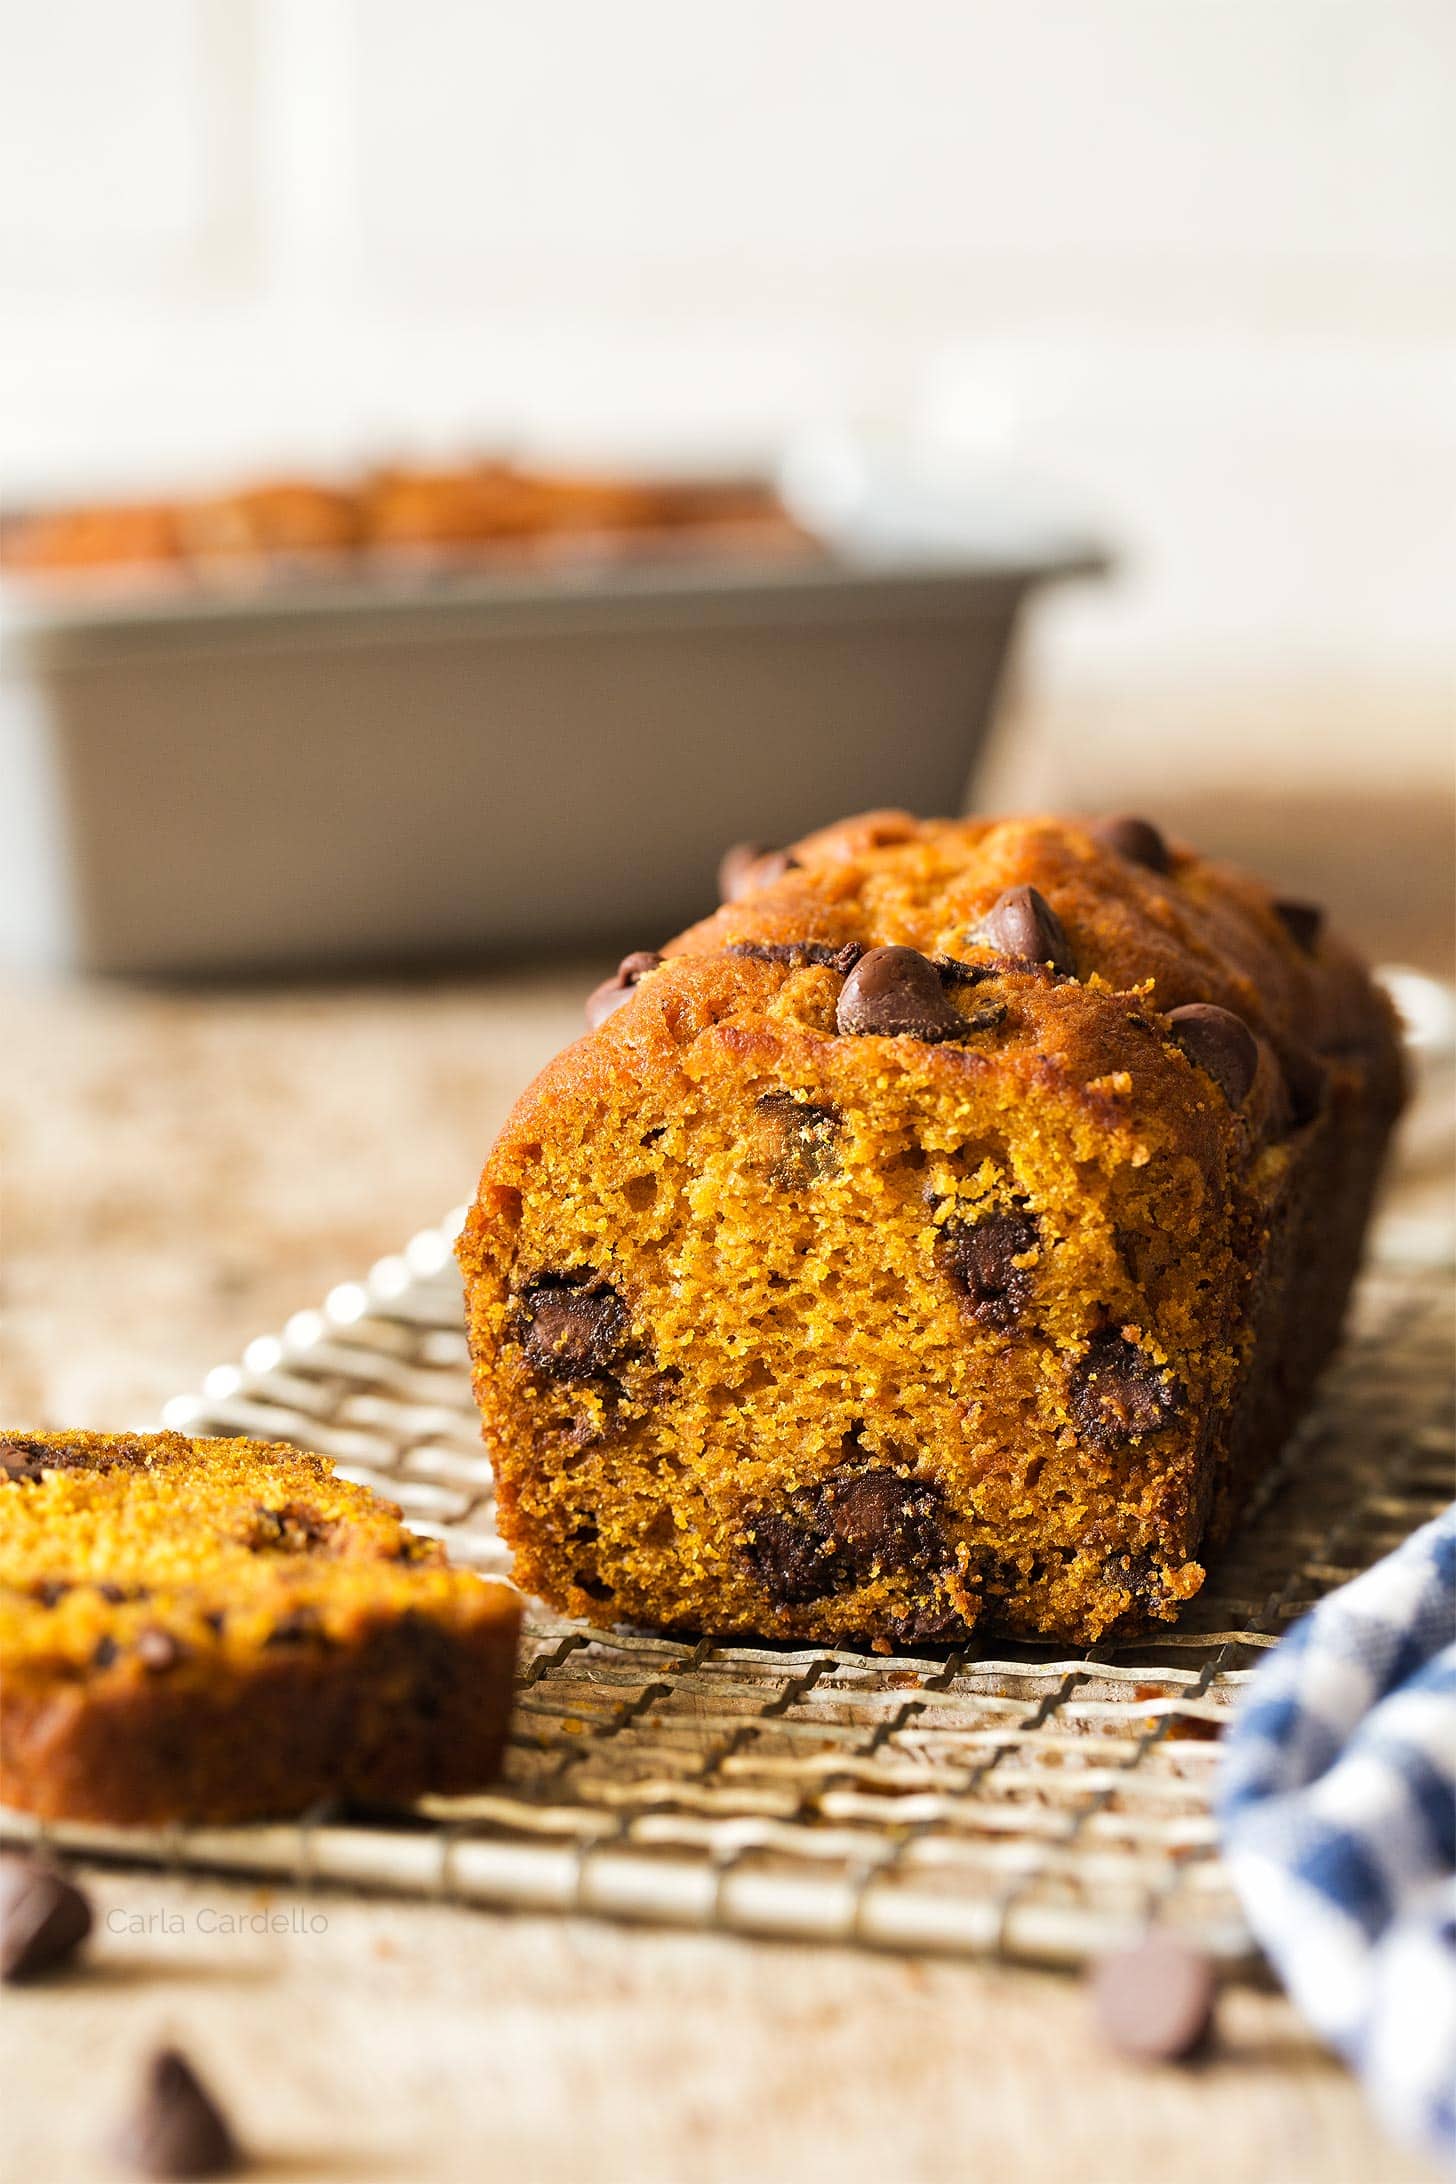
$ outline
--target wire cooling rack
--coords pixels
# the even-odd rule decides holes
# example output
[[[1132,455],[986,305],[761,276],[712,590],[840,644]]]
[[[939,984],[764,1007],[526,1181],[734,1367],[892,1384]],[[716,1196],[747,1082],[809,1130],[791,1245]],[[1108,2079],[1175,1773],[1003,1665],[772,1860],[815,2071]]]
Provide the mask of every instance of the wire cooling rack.
[[[1251,1519],[1178,1626],[1142,1641],[1075,1652],[999,1641],[884,1659],[822,1648],[750,1647],[589,1628],[531,1607],[524,1632],[515,1720],[501,1780],[489,1795],[428,1800],[405,1814],[317,1811],[296,1824],[151,1832],[58,1826],[52,1839],[77,1851],[308,1882],[331,1881],[502,1907],[596,1915],[914,1950],[1073,1963],[1160,1919],[1238,1971],[1257,1955],[1218,1856],[1210,1796],[1220,1728],[1260,1655],[1316,1597],[1370,1564],[1444,1504],[1452,1488],[1451,1273],[1445,1266],[1375,1263],[1360,1285],[1351,1336],[1314,1412],[1270,1473]],[[170,1427],[284,1439],[324,1451],[344,1475],[382,1489],[461,1562],[503,1576],[509,1561],[494,1529],[492,1473],[478,1441],[452,1243],[458,1216],[250,1349],[165,1413]]]

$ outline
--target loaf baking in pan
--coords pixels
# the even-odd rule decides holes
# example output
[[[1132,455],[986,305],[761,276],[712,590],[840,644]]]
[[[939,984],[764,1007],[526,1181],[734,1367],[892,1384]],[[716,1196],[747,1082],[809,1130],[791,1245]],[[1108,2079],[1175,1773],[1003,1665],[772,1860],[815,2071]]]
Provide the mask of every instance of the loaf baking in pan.
[[[979,1626],[1082,1644],[1175,1618],[1304,1405],[1337,1337],[1384,1148],[1403,1093],[1398,1039],[1386,1000],[1318,912],[1128,819],[929,822],[878,812],[731,866],[725,907],[657,953],[636,954],[592,1001],[596,1029],[552,1063],[521,1099],[491,1155],[461,1244],[476,1387],[519,1582],[574,1615],[686,1631],[903,1647],[960,1641]]]
[[[494,1775],[509,1716],[520,1601],[510,1589],[448,1566],[439,1544],[406,1531],[395,1506],[335,1476],[321,1457],[251,1441],[64,1433],[0,1437],[0,1802],[45,1816],[116,1824],[239,1820],[301,1812],[323,1798],[387,1802],[482,1787]]]

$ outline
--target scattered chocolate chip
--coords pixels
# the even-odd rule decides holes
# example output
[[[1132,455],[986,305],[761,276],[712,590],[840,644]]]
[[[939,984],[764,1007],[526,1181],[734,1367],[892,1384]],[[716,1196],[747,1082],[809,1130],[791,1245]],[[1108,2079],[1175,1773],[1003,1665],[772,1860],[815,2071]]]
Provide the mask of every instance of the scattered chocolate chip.
[[[1273,904],[1274,912],[1302,952],[1312,954],[1316,950],[1323,927],[1325,914],[1321,905],[1295,899],[1278,899]]]
[[[55,1867],[40,1858],[9,1855],[0,1859],[0,1977],[7,1983],[22,1983],[58,1967],[68,1959],[91,1931],[92,1915],[89,1899]]]
[[[158,1626],[151,1626],[141,1632],[136,1643],[136,1652],[144,1667],[151,1673],[162,1673],[174,1667],[182,1657],[183,1649],[178,1640],[169,1632]]]
[[[965,1028],[961,1017],[949,999],[934,964],[916,950],[901,946],[881,946],[864,955],[846,979],[837,1003],[836,1021],[839,1032],[846,1035],[906,1036],[929,1042],[958,1038]]]
[[[1032,1270],[1015,1266],[1015,1259],[1028,1253],[1037,1244],[1040,1227],[1034,1215],[1014,1210],[984,1214],[974,1222],[950,1221],[941,1229],[936,1246],[936,1258],[961,1294],[968,1316],[999,1329],[1007,1330],[1018,1322],[1032,1291]]]
[[[819,1519],[853,1581],[863,1583],[886,1571],[932,1571],[944,1565],[946,1549],[939,1519],[944,1497],[935,1483],[880,1468],[845,1474],[831,1474],[819,1492]]]
[[[48,1608],[53,1607],[73,1589],[72,1582],[59,1579],[46,1579],[38,1582],[33,1588],[33,1597],[43,1606]]]
[[[1205,2046],[1212,2031],[1216,1997],[1216,1976],[1209,1958],[1171,1935],[1154,1933],[1136,1945],[1105,1956],[1092,1968],[1092,2002],[1103,2038],[1120,2054],[1145,2062],[1170,2062],[1191,2059]]]
[[[263,1641],[267,1648],[309,1643],[322,1636],[322,1625],[317,1610],[305,1603],[285,1613],[274,1625]]]
[[[733,957],[799,967],[829,967],[846,976],[866,953],[863,943],[851,942],[840,945],[805,940],[779,943],[745,941],[730,944],[726,952]]]
[[[215,1636],[221,1634],[225,1623],[225,1616],[223,1611],[214,1609],[203,1612],[201,1619],[205,1626],[211,1630]]]
[[[839,1161],[836,1143],[842,1126],[839,1111],[831,1106],[798,1100],[788,1091],[776,1091],[762,1095],[755,1103],[755,1114],[769,1147],[768,1180],[778,1188],[794,1188],[819,1182],[838,1172]]]
[[[1111,1558],[1106,1565],[1109,1580],[1124,1586],[1137,1606],[1155,1613],[1171,1604],[1171,1598],[1161,1572],[1147,1552],[1137,1552]]]
[[[130,1597],[126,1587],[111,1581],[98,1582],[95,1589],[102,1600],[114,1605],[123,1603]]]
[[[596,1029],[625,1001],[643,976],[660,965],[662,957],[655,951],[636,951],[623,958],[615,975],[597,986],[588,997],[585,1006],[586,1019],[590,1029]]]
[[[91,1665],[98,1669],[104,1669],[112,1665],[117,1659],[119,1650],[115,1640],[108,1635],[99,1640],[93,1650],[91,1657]]]
[[[831,1543],[807,1524],[765,1508],[751,1514],[743,1551],[746,1563],[776,1606],[804,1605],[836,1589],[837,1571]]]
[[[589,1276],[574,1280],[547,1276],[524,1292],[523,1306],[525,1355],[532,1367],[556,1380],[577,1380],[595,1377],[606,1371],[627,1332],[627,1313],[616,1291],[604,1281]]]
[[[1213,1078],[1231,1106],[1239,1106],[1248,1095],[1258,1068],[1258,1047],[1254,1035],[1242,1019],[1230,1011],[1214,1004],[1192,1003],[1174,1009],[1168,1014],[1169,1036],[1196,1066]]]
[[[800,861],[788,851],[750,842],[732,845],[721,860],[718,872],[718,891],[721,904],[735,903],[749,893],[772,884],[792,869],[801,869]]]
[[[1087,830],[1094,838],[1129,862],[1139,864],[1157,873],[1166,874],[1170,867],[1169,851],[1163,835],[1152,823],[1138,816],[1123,814],[1108,817],[1092,822]]]
[[[1080,1440],[1102,1451],[1117,1449],[1132,1440],[1162,1429],[1181,1404],[1183,1391],[1170,1369],[1160,1365],[1114,1328],[1096,1336],[1073,1372],[1068,1405]]]
[[[1037,888],[1027,885],[1005,889],[969,936],[1020,962],[1049,966],[1058,973],[1071,974],[1075,968],[1070,944],[1059,917]]]
[[[240,2165],[241,2155],[226,2117],[185,2058],[174,2049],[161,2050],[147,2064],[137,2105],[119,2134],[114,2148],[119,2160],[140,2175],[166,2179],[203,2178],[233,2173]]]

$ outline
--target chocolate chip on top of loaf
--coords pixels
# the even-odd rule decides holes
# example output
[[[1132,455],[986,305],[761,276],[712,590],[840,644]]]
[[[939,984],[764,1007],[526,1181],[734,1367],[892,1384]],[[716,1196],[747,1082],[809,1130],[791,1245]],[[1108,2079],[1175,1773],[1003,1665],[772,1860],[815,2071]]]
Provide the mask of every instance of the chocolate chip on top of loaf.
[[[1143,818],[935,822],[876,812],[771,853],[754,846],[728,861],[723,908],[660,952],[626,959],[595,1033],[557,1059],[522,1098],[491,1155],[461,1246],[478,1395],[520,1583],[575,1614],[681,1630],[893,1645],[957,1641],[980,1624],[1080,1643],[1173,1617],[1204,1581],[1203,1560],[1297,1415],[1335,1339],[1402,1082],[1393,1018],[1365,970],[1312,909],[1193,853]]]
[[[482,1787],[494,1774],[509,1714],[520,1600],[506,1587],[449,1566],[439,1545],[405,1529],[396,1506],[334,1475],[322,1457],[252,1441],[65,1433],[0,1435],[0,1801],[48,1816],[115,1822],[226,1821],[297,1812],[326,1797],[385,1802]]]

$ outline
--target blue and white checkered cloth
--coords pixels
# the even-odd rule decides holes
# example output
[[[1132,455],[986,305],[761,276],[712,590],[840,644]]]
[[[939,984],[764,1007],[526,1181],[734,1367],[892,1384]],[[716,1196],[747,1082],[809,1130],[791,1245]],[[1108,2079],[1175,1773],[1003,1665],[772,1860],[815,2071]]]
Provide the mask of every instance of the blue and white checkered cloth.
[[[1411,1537],[1397,1552],[1317,1605],[1271,1654],[1254,1679],[1227,1737],[1219,1807],[1224,1854],[1251,1925],[1301,2013],[1362,2075],[1376,2109],[1393,2134],[1449,2158],[1456,2156],[1456,1512],[1456,1507]]]

